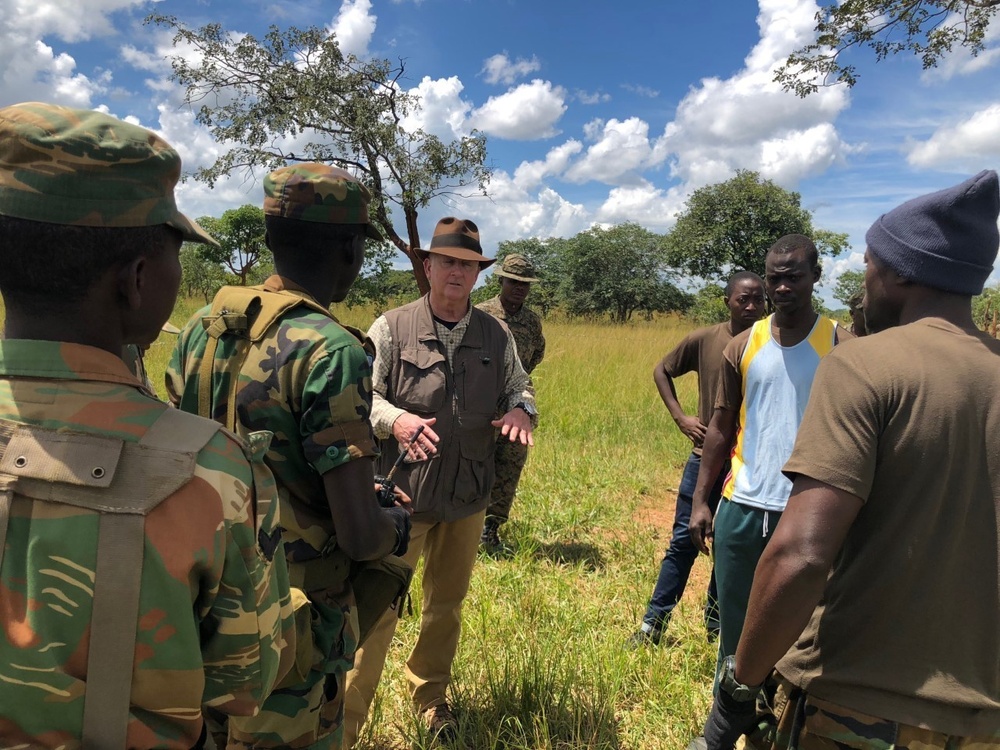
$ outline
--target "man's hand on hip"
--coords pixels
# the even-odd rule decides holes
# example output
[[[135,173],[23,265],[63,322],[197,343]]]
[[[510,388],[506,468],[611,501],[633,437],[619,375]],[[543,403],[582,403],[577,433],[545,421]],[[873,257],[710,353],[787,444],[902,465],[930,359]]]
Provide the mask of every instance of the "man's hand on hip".
[[[684,416],[676,421],[677,426],[686,437],[691,440],[695,448],[702,448],[707,430],[707,428],[697,416]]]

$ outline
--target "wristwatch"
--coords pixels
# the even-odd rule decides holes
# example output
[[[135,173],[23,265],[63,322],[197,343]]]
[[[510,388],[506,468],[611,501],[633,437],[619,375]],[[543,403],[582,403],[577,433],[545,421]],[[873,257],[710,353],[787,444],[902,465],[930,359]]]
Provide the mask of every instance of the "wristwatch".
[[[760,690],[760,686],[752,687],[739,683],[735,678],[735,656],[730,655],[723,661],[719,687],[735,700],[739,702],[746,702],[755,700]]]
[[[530,417],[535,417],[538,413],[537,409],[532,405],[524,401],[518,403],[512,408],[519,408],[526,412]]]

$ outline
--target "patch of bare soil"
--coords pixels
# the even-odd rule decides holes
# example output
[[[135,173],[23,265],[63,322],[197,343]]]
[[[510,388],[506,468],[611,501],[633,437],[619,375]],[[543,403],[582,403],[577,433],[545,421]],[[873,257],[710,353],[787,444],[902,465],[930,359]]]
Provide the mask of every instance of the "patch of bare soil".
[[[672,533],[676,503],[677,488],[666,488],[658,495],[642,495],[633,515],[635,522],[642,528],[648,528],[652,538],[660,540],[663,553],[667,549]],[[704,592],[707,588],[711,572],[711,564],[706,556],[700,555],[691,572],[686,591]]]

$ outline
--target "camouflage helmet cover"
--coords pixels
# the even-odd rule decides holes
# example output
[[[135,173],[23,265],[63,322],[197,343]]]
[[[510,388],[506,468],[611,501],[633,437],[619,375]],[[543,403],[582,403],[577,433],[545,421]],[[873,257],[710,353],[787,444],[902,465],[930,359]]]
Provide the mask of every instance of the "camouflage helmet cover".
[[[345,170],[320,163],[302,163],[280,168],[270,173],[264,180],[265,195],[263,207],[264,214],[311,222],[334,224],[365,224],[367,237],[381,242],[384,238],[369,220],[368,206],[371,200],[371,194],[367,187]]]
[[[519,281],[532,283],[539,281],[534,266],[528,258],[521,254],[514,253],[506,256],[501,262],[500,266],[493,273],[498,277],[504,277]]]
[[[31,102],[0,108],[0,215],[62,225],[100,227],[141,227],[165,224],[179,231],[186,240],[215,245],[214,241],[198,224],[178,211],[173,192],[181,173],[180,156],[169,144],[153,132],[101,112],[69,108],[45,103]]]

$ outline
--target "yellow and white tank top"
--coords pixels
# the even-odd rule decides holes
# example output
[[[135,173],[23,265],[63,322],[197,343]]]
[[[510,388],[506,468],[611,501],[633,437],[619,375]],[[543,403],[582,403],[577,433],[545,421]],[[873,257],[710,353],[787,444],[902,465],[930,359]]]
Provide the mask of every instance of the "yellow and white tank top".
[[[731,469],[724,486],[723,496],[741,504],[769,511],[784,511],[791,489],[791,483],[780,470],[791,455],[799,425],[803,416],[816,370],[822,357],[831,351],[835,344],[837,322],[819,315],[808,336],[795,346],[785,347],[776,342],[771,334],[772,315],[754,324],[746,347],[739,362],[743,396],[736,442],[733,450]]]

